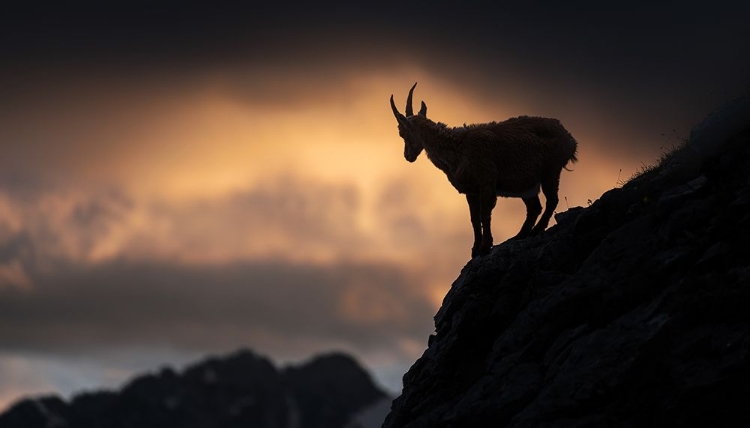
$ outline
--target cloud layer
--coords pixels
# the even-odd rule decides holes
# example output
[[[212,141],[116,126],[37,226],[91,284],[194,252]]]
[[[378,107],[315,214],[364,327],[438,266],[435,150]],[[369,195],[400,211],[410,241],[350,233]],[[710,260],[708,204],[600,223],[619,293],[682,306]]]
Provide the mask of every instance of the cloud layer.
[[[468,255],[471,235],[465,201],[425,158],[407,165],[387,101],[393,93],[401,106],[413,81],[420,81],[415,97],[428,103],[431,116],[450,125],[497,120],[523,114],[558,117],[579,141],[579,163],[562,178],[560,211],[595,199],[676,143],[712,107],[747,86],[748,4],[668,5],[629,3],[623,6],[587,1],[574,4],[558,3],[457,5],[408,3],[273,4],[238,3],[209,7],[129,4],[7,6],[0,16],[0,197],[0,352],[0,400],[18,392],[83,384],[63,381],[64,376],[87,378],[90,386],[104,378],[65,362],[49,373],[36,369],[73,353],[133,355],[127,350],[171,348],[170,358],[247,345],[289,359],[333,347],[353,350],[390,377],[420,354],[436,307]],[[501,199],[494,213],[493,234],[500,240],[515,234],[523,218],[523,203]],[[30,353],[39,357],[34,365],[21,366],[18,359]],[[88,366],[106,367],[108,358],[101,356]],[[28,373],[7,382],[12,371]]]
[[[410,262],[416,252],[423,250],[420,237],[427,227],[390,191],[383,192],[378,209],[383,211],[383,237],[361,224],[363,207],[356,187],[282,175],[244,191],[217,197],[178,202],[144,202],[115,189],[90,194],[68,189],[28,189],[20,195],[10,190],[0,191],[0,339],[4,349],[21,349],[50,352],[88,348],[161,345],[194,350],[222,349],[247,344],[292,355],[312,343],[341,344],[364,351],[377,348],[398,350],[400,342],[416,340],[429,331],[433,304],[427,284],[434,274],[425,264]],[[388,247],[400,247],[409,258],[400,260],[387,253]]]
[[[54,352],[103,347],[167,347],[191,350],[225,349],[244,344],[284,355],[292,355],[311,343],[344,344],[364,352],[377,348],[398,349],[400,341],[413,340],[428,331],[433,310],[418,288],[400,268],[391,266],[344,264],[325,266],[282,263],[237,263],[228,265],[195,267],[111,262],[87,268],[58,266],[53,275],[31,274],[34,284],[33,291],[10,288],[1,289],[0,336],[4,348]]]

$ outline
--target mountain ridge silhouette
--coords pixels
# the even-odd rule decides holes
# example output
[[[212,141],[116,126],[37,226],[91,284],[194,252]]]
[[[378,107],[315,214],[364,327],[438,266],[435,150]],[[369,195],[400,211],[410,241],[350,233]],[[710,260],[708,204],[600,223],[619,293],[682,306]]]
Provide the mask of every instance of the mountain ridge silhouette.
[[[118,391],[87,392],[75,396],[68,402],[55,395],[22,400],[11,406],[0,418],[0,428],[73,427],[79,428],[136,427],[142,428],[157,427],[296,427],[301,428],[350,427],[357,414],[389,397],[373,381],[369,374],[351,356],[341,353],[331,353],[317,356],[302,364],[277,369],[270,360],[246,349],[221,357],[210,357],[179,372],[169,368],[136,377]]]

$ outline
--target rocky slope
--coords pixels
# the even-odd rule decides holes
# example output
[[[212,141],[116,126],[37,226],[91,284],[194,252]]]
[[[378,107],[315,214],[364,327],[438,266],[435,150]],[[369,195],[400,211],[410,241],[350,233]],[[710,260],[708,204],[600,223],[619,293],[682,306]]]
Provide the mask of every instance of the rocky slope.
[[[266,359],[248,351],[242,351],[225,358],[213,358],[188,368],[182,374],[166,368],[157,374],[141,376],[128,384],[119,392],[98,392],[79,395],[69,403],[55,396],[23,400],[0,416],[0,427],[5,428],[107,428],[192,427],[327,428],[353,426],[352,421],[356,414],[387,396],[373,384],[369,375],[350,357],[340,354],[321,356],[302,366],[278,370]]]
[[[604,195],[587,208],[572,209],[557,216],[558,224],[540,236],[501,244],[487,257],[470,260],[454,283],[435,318],[436,334],[429,338],[429,347],[405,376],[403,394],[395,400],[384,427],[471,427],[750,426],[750,257],[745,247],[750,240],[750,97],[731,103],[696,127],[687,146],[666,155],[657,166]]]

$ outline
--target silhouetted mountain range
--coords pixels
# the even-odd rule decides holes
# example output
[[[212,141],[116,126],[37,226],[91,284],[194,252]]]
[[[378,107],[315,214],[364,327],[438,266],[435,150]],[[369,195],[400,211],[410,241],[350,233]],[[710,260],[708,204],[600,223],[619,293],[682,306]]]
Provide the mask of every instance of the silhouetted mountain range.
[[[0,416],[0,427],[5,428],[110,428],[145,428],[154,427],[197,428],[210,427],[311,428],[360,427],[355,415],[388,398],[385,393],[375,386],[369,374],[350,357],[343,354],[334,354],[318,357],[303,365],[278,370],[268,360],[249,351],[241,351],[224,358],[212,358],[188,368],[182,374],[169,369],[136,378],[118,392],[104,392],[86,393],[76,396],[68,403],[55,396],[22,400]]]
[[[665,154],[658,164],[647,169],[621,187],[610,191],[586,208],[574,208],[557,216],[557,225],[537,237],[502,243],[485,258],[474,258],[462,270],[435,317],[436,334],[429,338],[429,347],[405,376],[403,394],[396,399],[383,427],[672,427],[691,426],[730,427],[750,426],[750,257],[746,251],[750,236],[750,97],[746,96],[724,106],[693,129],[687,145]],[[581,164],[574,174],[586,174]]]

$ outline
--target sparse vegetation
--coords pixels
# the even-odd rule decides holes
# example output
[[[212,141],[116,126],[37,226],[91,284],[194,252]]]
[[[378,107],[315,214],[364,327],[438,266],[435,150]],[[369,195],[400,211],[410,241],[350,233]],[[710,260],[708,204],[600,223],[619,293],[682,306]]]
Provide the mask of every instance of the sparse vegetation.
[[[687,139],[683,139],[681,143],[665,148],[663,147],[658,159],[652,164],[646,164],[642,163],[640,170],[636,171],[630,178],[623,183],[623,185],[641,177],[648,177],[660,173],[667,167],[687,145],[688,141]]]

